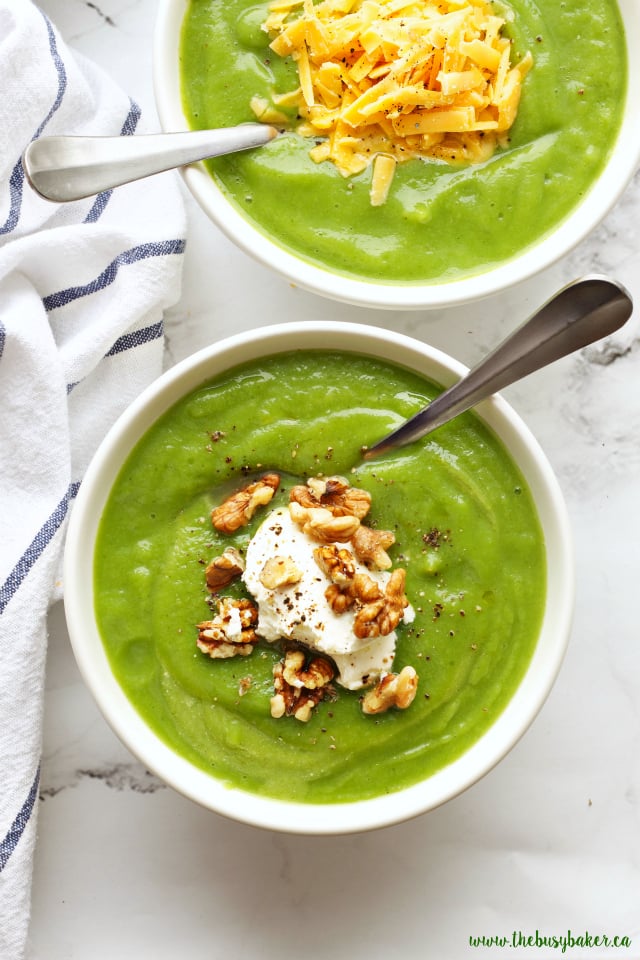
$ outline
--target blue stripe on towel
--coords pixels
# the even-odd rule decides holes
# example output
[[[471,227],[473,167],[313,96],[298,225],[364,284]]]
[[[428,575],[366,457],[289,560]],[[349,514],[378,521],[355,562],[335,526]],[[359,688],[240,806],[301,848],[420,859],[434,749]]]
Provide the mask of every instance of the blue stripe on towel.
[[[51,118],[60,106],[66,90],[67,82],[66,69],[58,51],[55,34],[51,23],[43,12],[39,11],[43,17],[48,32],[50,53],[58,75],[58,87],[56,97],[47,115],[34,134],[32,139],[36,139],[40,135]],[[10,233],[17,225],[21,210],[24,182],[24,173],[20,157],[14,167],[9,181],[10,193],[10,207],[7,219],[4,224],[0,226],[0,235]]]
[[[13,231],[17,224],[19,217],[21,208],[24,179],[24,173],[20,159],[16,164],[9,179],[10,207],[7,219],[4,224],[0,226],[0,234],[7,234]]]
[[[164,327],[162,321],[148,326],[125,334],[116,340],[112,346],[105,355],[105,357],[110,357],[118,355],[161,338],[164,332]],[[68,383],[66,390],[68,396],[83,380]]]
[[[1,873],[18,844],[32,814],[39,788],[40,772],[39,765],[28,795],[9,830],[4,838],[0,843],[0,871]]]
[[[107,357],[113,356],[131,349],[145,344],[162,337],[163,333],[163,326],[162,321],[141,329],[128,333],[118,338],[110,349],[105,355]]]
[[[183,253],[185,248],[185,239],[175,239],[159,242],[154,242],[142,244],[120,254],[110,263],[100,275],[86,285],[68,288],[45,297],[43,303],[46,311],[50,311],[68,304],[76,300],[104,289],[110,285],[115,279],[121,266],[135,263],[148,258]]]
[[[32,568],[53,538],[63,522],[67,514],[71,500],[75,497],[79,488],[79,482],[73,482],[69,487],[63,498],[42,526],[13,569],[0,589],[0,615],[2,614]]]
[[[67,79],[66,68],[57,48],[57,44],[54,30],[51,23],[44,13],[40,11],[45,21],[46,26],[49,38],[50,53],[58,75],[58,88],[55,100],[47,115],[38,128],[34,136],[34,139],[41,135],[44,129],[61,104],[63,98],[66,91]]]
[[[141,109],[135,101],[131,100],[131,108],[121,131],[121,136],[126,136],[134,134],[141,116]]]
[[[99,218],[107,205],[114,191],[110,189],[99,194],[96,198],[89,212],[84,220],[85,223],[96,222]],[[130,100],[130,109],[121,130],[120,136],[128,136],[134,133],[141,115],[140,107],[132,100]]]

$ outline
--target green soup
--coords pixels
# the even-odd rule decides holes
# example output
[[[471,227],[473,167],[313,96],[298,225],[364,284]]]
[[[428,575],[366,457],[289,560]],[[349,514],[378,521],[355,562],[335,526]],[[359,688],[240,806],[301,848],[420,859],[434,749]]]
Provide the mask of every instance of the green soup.
[[[319,803],[352,801],[392,792],[431,775],[467,750],[500,715],[524,674],[536,644],[545,598],[545,549],[539,523],[527,485],[499,442],[474,414],[463,415],[427,439],[359,466],[361,444],[371,444],[437,395],[437,387],[410,372],[367,357],[302,350],[250,363],[200,387],[168,411],[138,443],[118,476],[102,518],[96,547],[94,576],[97,620],[114,674],[145,721],[178,753],[223,782],[266,796]],[[339,689],[337,700],[320,702],[308,723],[270,716],[274,664],[281,650],[263,641],[249,657],[214,661],[196,649],[197,623],[210,617],[203,565],[232,543],[241,550],[266,514],[260,511],[249,526],[227,537],[212,529],[209,513],[230,491],[267,469],[281,473],[282,484],[271,506],[286,502],[291,485],[318,474],[341,474],[373,495],[368,524],[394,531],[393,562],[407,570],[407,595],[417,614],[413,623],[399,625],[395,671],[410,663],[420,675],[417,697],[409,709],[372,717],[362,714],[359,693]]]
[[[441,161],[414,160],[398,165],[389,198],[382,207],[372,207],[369,200],[370,170],[345,180],[329,160],[317,165],[307,156],[313,141],[288,133],[260,149],[210,161],[211,172],[229,199],[257,228],[282,246],[311,262],[353,277],[389,282],[438,282],[463,278],[507,261],[550,231],[576,207],[603,168],[618,130],[625,96],[627,71],[624,29],[614,0],[509,0],[514,15],[505,31],[513,39],[516,58],[531,50],[535,62],[524,83],[519,111],[507,148],[496,152],[487,163],[456,167]],[[297,87],[295,66],[268,50],[268,36],[260,29],[268,5],[239,0],[191,0],[183,27],[181,46],[182,91],[185,111],[193,128],[226,126],[255,119],[249,106],[252,95],[269,96]],[[498,14],[507,6],[501,2],[495,3]]]

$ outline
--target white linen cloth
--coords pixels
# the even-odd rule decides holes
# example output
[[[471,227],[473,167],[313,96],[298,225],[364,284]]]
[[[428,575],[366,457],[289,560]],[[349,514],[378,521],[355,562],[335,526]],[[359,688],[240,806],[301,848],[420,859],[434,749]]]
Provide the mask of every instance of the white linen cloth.
[[[0,0],[0,960],[20,960],[26,948],[39,781],[47,609],[61,585],[58,580],[66,519],[89,459],[110,424],[141,389],[162,371],[163,311],[178,300],[185,229],[184,212],[175,174],[166,174],[68,205],[56,205],[39,198],[26,183],[19,158],[30,140],[41,135],[66,134],[118,135],[139,132],[140,109],[94,64],[71,52],[42,11],[28,0]]]

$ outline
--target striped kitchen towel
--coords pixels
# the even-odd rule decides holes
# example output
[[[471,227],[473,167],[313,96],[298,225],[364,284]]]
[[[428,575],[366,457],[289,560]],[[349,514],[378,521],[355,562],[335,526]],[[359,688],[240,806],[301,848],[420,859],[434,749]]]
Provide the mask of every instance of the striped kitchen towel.
[[[19,157],[31,138],[55,134],[127,135],[139,132],[140,111],[121,89],[94,65],[67,48],[52,23],[30,0],[0,0],[0,960],[19,960],[26,949],[41,745],[47,607],[60,591],[59,572],[66,520],[89,458],[111,423],[144,386],[161,372],[163,356],[163,311],[178,300],[185,240],[184,210],[175,174],[165,174],[69,205],[55,205],[36,196],[26,183]]]

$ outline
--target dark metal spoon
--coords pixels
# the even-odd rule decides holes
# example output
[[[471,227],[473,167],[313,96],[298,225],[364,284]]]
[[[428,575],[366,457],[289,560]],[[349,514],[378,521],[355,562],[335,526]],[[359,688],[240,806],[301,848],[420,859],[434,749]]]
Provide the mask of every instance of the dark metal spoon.
[[[372,459],[390,449],[407,444],[424,436],[498,391],[537,370],[618,330],[631,315],[633,307],[631,297],[622,285],[605,277],[587,276],[564,287],[464,377],[442,393],[429,405],[363,453],[364,459]]]
[[[232,127],[210,130],[113,137],[56,136],[39,138],[31,142],[24,152],[22,162],[26,177],[33,189],[46,199],[61,202],[82,199],[135,180],[194,162],[263,145],[275,137],[278,132],[274,127],[259,123],[247,123]]]

